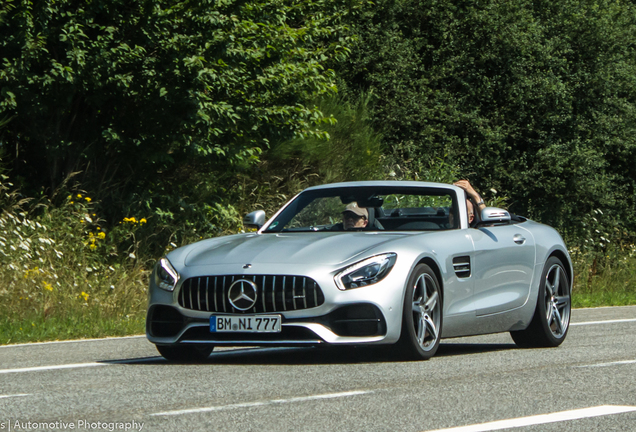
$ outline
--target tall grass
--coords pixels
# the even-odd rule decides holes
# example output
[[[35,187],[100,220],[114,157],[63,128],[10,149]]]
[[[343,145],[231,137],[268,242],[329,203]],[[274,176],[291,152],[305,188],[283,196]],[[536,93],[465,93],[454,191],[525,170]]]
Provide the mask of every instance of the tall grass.
[[[138,260],[135,251],[135,233],[143,223],[143,219],[128,218],[112,230],[106,230],[103,223],[93,211],[92,198],[79,194],[69,195],[62,205],[55,207],[47,203],[32,207],[32,215],[23,210],[24,202],[17,201],[16,194],[10,191],[10,186],[4,177],[0,185],[3,211],[0,215],[0,344],[66,338],[92,337],[138,333],[143,331],[149,263]],[[121,244],[129,245],[128,250],[120,251]]]
[[[631,305],[636,304],[636,244],[622,247],[615,247],[604,251],[604,254],[594,253],[581,253],[577,247],[571,250],[575,275],[572,301],[573,307],[594,307],[616,305]]]

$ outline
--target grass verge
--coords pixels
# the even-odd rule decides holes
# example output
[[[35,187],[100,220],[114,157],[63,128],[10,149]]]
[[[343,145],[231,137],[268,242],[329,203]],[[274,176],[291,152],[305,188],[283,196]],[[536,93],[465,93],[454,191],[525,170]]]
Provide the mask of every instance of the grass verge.
[[[58,317],[57,316],[45,318],[41,315],[24,316],[14,320],[10,317],[3,318],[0,322],[0,344],[10,344],[45,341],[96,338],[112,336],[124,336],[145,333],[145,314],[136,314],[132,316],[120,317],[103,316],[98,308],[93,308],[81,314],[73,313]]]
[[[636,305],[636,258],[633,251],[613,254],[614,256],[608,257],[601,263],[596,259],[591,258],[574,260],[575,277],[572,298],[573,307],[590,307]]]

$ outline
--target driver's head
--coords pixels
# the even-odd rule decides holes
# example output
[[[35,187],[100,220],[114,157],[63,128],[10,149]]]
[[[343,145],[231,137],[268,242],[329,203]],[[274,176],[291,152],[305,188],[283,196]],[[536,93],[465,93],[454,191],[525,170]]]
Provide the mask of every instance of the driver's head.
[[[353,203],[348,204],[343,212],[343,229],[348,230],[358,228],[365,228],[368,223],[368,212],[366,208],[359,208],[356,202],[351,202]]]

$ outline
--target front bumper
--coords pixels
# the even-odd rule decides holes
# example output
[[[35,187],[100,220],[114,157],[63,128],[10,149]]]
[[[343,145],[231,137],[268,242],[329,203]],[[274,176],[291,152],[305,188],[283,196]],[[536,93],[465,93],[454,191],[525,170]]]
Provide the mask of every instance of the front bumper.
[[[280,333],[210,333],[209,317],[189,317],[181,313],[176,307],[164,305],[154,305],[148,309],[146,332],[149,340],[155,344],[199,343],[219,345],[312,345],[326,343],[345,344],[369,343],[384,340],[387,334],[387,323],[379,308],[370,303],[360,303],[342,306],[325,315],[305,318],[283,318]]]

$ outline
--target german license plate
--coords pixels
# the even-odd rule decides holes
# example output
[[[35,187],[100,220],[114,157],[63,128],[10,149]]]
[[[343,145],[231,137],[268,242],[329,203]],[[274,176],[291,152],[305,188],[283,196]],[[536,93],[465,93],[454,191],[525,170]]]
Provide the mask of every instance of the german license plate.
[[[210,332],[236,332],[259,333],[277,333],[281,331],[281,315],[238,316],[230,316],[226,315],[216,316],[210,316]]]

